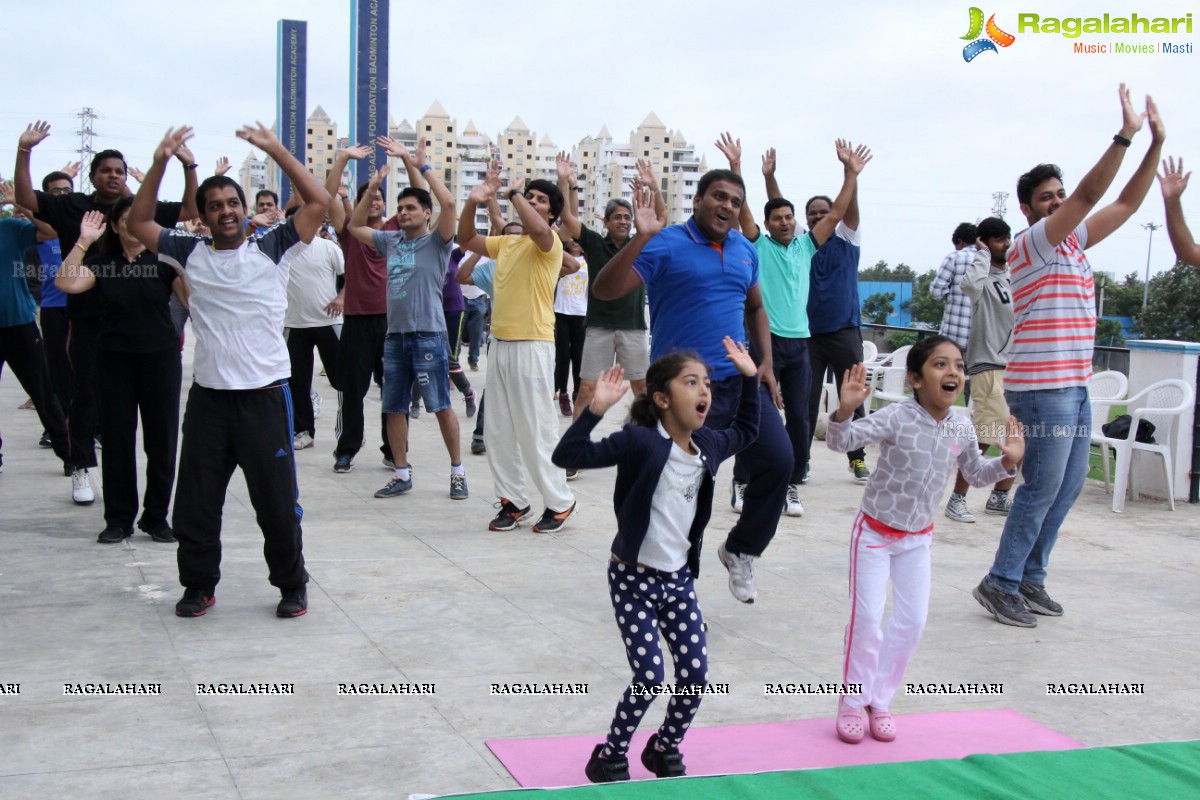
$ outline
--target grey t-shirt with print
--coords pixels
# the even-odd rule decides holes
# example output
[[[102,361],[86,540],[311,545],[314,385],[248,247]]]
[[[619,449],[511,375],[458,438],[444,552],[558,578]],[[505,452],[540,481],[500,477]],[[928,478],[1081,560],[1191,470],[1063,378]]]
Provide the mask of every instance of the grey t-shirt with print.
[[[445,320],[442,301],[442,292],[453,242],[442,242],[437,231],[410,240],[400,231],[373,231],[372,238],[377,252],[387,260],[387,309],[388,333],[445,332]]]

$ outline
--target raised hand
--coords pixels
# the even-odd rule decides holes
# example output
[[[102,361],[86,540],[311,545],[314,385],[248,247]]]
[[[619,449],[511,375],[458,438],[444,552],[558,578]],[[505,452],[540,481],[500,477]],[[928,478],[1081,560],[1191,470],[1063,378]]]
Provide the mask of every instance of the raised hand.
[[[375,142],[386,151],[390,156],[397,157],[407,163],[412,157],[408,150],[403,143],[389,136],[380,135]]]
[[[654,195],[652,191],[646,188],[642,188],[633,192],[634,222],[637,234],[647,237],[652,237],[666,227],[667,220],[665,212],[661,217],[656,212]]]
[[[635,189],[640,188],[647,188],[653,190],[657,190],[658,184],[656,175],[651,164],[647,159],[639,157],[636,162],[636,167],[637,175],[634,180],[633,184]]]
[[[256,122],[255,125],[245,125],[235,133],[236,136],[247,141],[253,145],[265,151],[274,144],[280,144],[273,131],[265,126],[260,122]]]
[[[613,368],[602,371],[598,378],[592,399],[589,404],[591,411],[601,417],[626,393],[628,386],[624,382],[625,370],[619,365]]]
[[[1164,200],[1178,199],[1186,189],[1191,172],[1183,173],[1183,158],[1181,156],[1177,164],[1174,157],[1169,157],[1162,162],[1163,168],[1163,173],[1157,174]]]
[[[214,172],[214,176],[221,176],[227,173],[231,167],[228,157],[222,156],[217,160]]]
[[[134,178],[139,184],[143,182],[146,174],[141,169],[131,166],[130,165],[127,169],[129,176]]]
[[[1152,141],[1160,143],[1165,140],[1165,127],[1157,108],[1151,97],[1147,95],[1146,102],[1146,118],[1148,119],[1152,135]]]
[[[507,193],[516,192],[523,195],[526,185],[526,178],[522,171],[515,169],[508,179],[507,189]]]
[[[15,204],[15,190],[12,181],[0,180],[0,205],[7,204]]]
[[[81,222],[78,240],[85,250],[103,234],[105,226],[105,217],[103,213],[99,211],[94,210],[86,212]]]
[[[735,165],[740,165],[742,149],[740,139],[734,140],[729,132],[723,132],[719,137],[715,145],[727,158],[732,168]]]
[[[838,159],[844,164],[846,169],[856,174],[860,173],[873,156],[867,146],[861,144],[855,148],[848,140],[837,139],[835,143],[835,147]]]
[[[1010,415],[1008,419],[1006,435],[997,445],[1004,459],[1004,466],[1011,470],[1022,461],[1025,451],[1025,443],[1023,435],[1023,426],[1015,417]]]
[[[77,177],[81,167],[81,162],[75,161],[77,162],[68,162],[62,167],[60,171],[69,176],[73,180]]]
[[[556,174],[559,179],[566,178],[571,186],[577,185],[577,177],[576,168],[567,153],[560,151],[556,157]]]
[[[864,363],[857,363],[845,372],[839,394],[839,404],[838,417],[842,420],[851,417],[856,409],[867,401],[873,390],[867,383],[867,372]]]
[[[740,374],[747,377],[755,375],[758,369],[742,342],[735,342],[730,336],[725,336],[723,342],[727,358],[737,369]]]
[[[352,145],[340,150],[338,154],[344,154],[349,158],[355,160],[360,160],[370,155],[372,151],[371,147],[364,145]]]
[[[25,131],[19,135],[18,148],[31,149],[50,135],[50,123],[39,120],[34,123],[28,125]]]
[[[175,155],[181,162],[185,166],[189,166],[197,162],[191,150],[186,146],[186,139],[181,142],[176,150]],[[191,138],[193,134],[189,133],[187,138]],[[189,127],[187,130],[190,131]]]
[[[1130,97],[1130,92],[1122,82],[1119,86],[1119,95],[1122,107],[1122,113],[1123,119],[1120,133],[1127,138],[1131,138],[1138,131],[1142,128],[1147,116],[1145,112],[1139,114],[1133,108]]]
[[[762,159],[762,172],[765,177],[770,177],[775,174],[777,165],[776,154],[775,148],[768,148]]]
[[[381,185],[382,181],[390,171],[390,165],[385,162],[371,178],[370,177],[369,183],[372,188],[377,188]]]
[[[415,152],[412,157],[414,166],[419,169],[427,164],[426,154],[427,150],[427,140],[423,137],[419,137],[416,145]]]
[[[164,163],[177,154],[180,148],[184,147],[184,143],[194,135],[192,129],[187,126],[177,128],[168,128],[162,140],[154,150],[153,160],[158,163]]]

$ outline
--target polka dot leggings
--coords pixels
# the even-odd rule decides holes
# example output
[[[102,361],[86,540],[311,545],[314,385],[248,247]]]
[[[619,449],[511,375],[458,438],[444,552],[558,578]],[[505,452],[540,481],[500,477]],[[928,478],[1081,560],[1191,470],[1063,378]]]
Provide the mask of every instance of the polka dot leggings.
[[[623,637],[633,678],[618,704],[603,753],[604,758],[621,757],[627,753],[632,735],[666,678],[659,636],[664,635],[675,665],[675,684],[679,687],[695,687],[698,693],[707,683],[707,649],[702,615],[697,603],[692,574],[686,567],[676,572],[666,572],[612,561],[608,572],[609,588],[617,622]],[[678,748],[699,707],[702,695],[670,695],[666,717],[658,732],[659,740],[668,748]]]

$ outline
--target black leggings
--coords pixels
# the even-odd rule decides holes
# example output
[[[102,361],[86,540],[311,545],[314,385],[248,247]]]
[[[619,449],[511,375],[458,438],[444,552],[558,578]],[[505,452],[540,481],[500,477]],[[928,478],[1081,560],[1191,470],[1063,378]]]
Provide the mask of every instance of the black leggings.
[[[555,313],[555,390],[558,394],[567,392],[568,367],[573,377],[574,390],[571,397],[577,396],[580,388],[580,373],[585,337],[585,316]]]

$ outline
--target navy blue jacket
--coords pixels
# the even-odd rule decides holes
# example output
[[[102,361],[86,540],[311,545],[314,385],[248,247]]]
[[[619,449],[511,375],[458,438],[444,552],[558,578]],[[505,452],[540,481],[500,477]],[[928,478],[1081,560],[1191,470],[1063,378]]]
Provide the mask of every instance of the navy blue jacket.
[[[565,468],[588,469],[618,466],[613,499],[619,530],[612,544],[612,553],[619,559],[631,564],[636,562],[649,525],[652,498],[670,454],[672,439],[662,436],[657,429],[630,425],[598,442],[591,441],[590,433],[602,418],[586,407],[565,434],[552,455],[553,464]],[[698,577],[703,531],[710,517],[715,477],[721,462],[750,445],[758,436],[759,397],[757,376],[744,377],[737,415],[730,426],[720,430],[703,427],[693,432],[691,438],[706,468],[699,491],[695,517],[689,533],[688,568]]]

